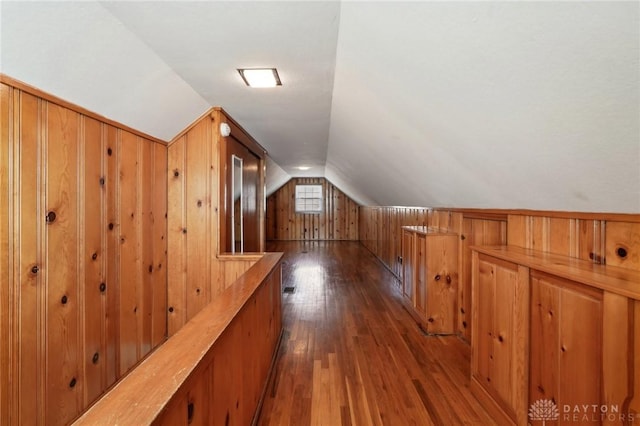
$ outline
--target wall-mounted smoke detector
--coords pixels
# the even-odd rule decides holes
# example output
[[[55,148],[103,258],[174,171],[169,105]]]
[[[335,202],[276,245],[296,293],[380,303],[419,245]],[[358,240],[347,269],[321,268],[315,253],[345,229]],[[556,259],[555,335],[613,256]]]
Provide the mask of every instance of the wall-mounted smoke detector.
[[[253,68],[251,69],[238,69],[238,71],[247,86],[255,88],[263,88],[281,86],[282,84],[276,68]]]

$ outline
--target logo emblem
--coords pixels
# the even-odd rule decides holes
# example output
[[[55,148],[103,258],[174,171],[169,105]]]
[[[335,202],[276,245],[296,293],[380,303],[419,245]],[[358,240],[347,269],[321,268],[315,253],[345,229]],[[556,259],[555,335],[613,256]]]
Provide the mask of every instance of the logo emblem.
[[[541,420],[543,425],[544,426],[547,420],[557,420],[559,417],[559,413],[558,409],[556,405],[552,400],[541,399],[536,401],[530,406],[528,416],[533,421]]]

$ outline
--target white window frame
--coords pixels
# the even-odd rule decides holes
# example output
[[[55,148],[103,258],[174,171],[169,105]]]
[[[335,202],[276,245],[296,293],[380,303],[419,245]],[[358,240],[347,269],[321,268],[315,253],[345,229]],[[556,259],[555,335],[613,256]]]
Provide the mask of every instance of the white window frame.
[[[296,184],[295,189],[295,212],[302,214],[318,214],[322,213],[324,204],[323,199],[323,184]]]

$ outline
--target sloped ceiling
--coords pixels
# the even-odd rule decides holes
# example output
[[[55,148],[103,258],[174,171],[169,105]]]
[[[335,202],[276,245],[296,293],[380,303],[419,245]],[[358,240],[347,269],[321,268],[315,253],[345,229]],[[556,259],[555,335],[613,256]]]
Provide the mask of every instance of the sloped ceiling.
[[[640,2],[73,2],[19,3],[1,1],[1,70],[6,74],[167,141],[208,108],[220,104],[266,147],[276,165],[268,168],[271,190],[291,176],[324,176],[362,204],[548,209],[552,210],[640,212]],[[244,87],[235,68],[277,65],[284,85],[275,89],[257,90]],[[312,166],[307,172],[296,169],[300,165]]]

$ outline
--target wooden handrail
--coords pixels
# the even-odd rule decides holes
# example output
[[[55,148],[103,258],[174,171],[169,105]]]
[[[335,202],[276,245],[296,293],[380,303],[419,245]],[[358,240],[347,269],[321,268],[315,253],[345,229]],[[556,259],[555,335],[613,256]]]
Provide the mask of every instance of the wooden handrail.
[[[156,420],[168,403],[179,391],[198,367],[211,361],[214,345],[251,297],[260,287],[281,262],[282,253],[265,253],[263,257],[217,298],[201,311],[137,367],[119,382],[76,421],[74,425],[126,425],[133,424],[138,425],[151,424]]]

